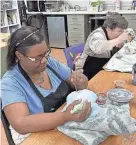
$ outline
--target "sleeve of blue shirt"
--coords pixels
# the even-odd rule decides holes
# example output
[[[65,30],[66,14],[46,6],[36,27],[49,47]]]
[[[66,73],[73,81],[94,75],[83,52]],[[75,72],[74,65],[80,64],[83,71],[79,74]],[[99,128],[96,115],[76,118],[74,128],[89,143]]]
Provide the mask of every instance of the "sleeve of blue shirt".
[[[19,83],[12,77],[6,77],[2,79],[1,86],[1,90],[2,104],[2,108],[3,108],[8,105],[13,103],[20,102],[26,102],[25,96],[22,90],[21,91],[21,87]]]
[[[4,77],[2,80],[1,87],[2,105],[2,109],[3,108],[8,105],[13,103],[20,102],[26,102],[25,92],[24,91],[20,84],[20,83],[17,82],[15,78],[9,75],[8,77]],[[48,63],[62,78],[64,80],[66,80],[70,77],[71,73],[71,69],[69,68],[65,65],[61,63],[55,59],[53,58],[49,58]]]
[[[48,65],[49,65],[60,75],[63,80],[67,80],[70,76],[72,71],[71,70],[70,68],[60,62],[55,59],[51,57],[48,59]]]

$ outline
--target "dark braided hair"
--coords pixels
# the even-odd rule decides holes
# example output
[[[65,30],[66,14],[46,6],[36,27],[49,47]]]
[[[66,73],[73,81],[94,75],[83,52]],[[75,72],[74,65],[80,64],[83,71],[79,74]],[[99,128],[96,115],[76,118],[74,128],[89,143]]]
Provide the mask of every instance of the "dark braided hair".
[[[37,28],[29,26],[25,26],[23,27],[18,29],[13,33],[12,34],[8,42],[8,46],[7,61],[7,68],[8,70],[13,68],[16,64],[17,62],[17,58],[15,54],[15,53],[17,50],[22,53],[25,54],[26,54],[26,53],[30,46],[37,45],[35,44],[40,44],[44,39],[43,35],[40,32]]]

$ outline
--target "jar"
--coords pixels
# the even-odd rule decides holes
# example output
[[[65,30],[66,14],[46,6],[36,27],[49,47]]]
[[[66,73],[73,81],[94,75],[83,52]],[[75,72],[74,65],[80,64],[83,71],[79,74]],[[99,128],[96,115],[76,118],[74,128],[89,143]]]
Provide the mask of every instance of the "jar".
[[[118,11],[120,10],[120,4],[121,6],[120,0],[115,0],[115,10]]]

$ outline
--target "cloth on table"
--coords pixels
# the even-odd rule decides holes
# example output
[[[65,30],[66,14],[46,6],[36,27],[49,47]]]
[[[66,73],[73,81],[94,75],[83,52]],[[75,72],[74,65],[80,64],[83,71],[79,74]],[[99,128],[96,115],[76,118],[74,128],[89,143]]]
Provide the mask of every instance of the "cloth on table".
[[[136,39],[135,39],[132,41],[127,43],[112,57],[104,68],[105,70],[109,71],[113,71],[128,72],[132,72],[132,67],[136,62]]]
[[[129,33],[127,34],[133,38],[135,38],[136,35],[135,34],[134,30],[132,28],[128,28],[124,31],[127,33]]]
[[[136,132],[136,120],[130,116],[129,108],[129,104],[127,103],[119,105],[113,105],[109,103],[107,103],[107,104],[92,108],[92,111],[88,119],[82,122],[78,122],[72,121],[68,122],[63,125],[58,127],[57,129],[68,136],[77,140],[83,144],[86,145],[97,145],[105,140],[108,136],[112,135],[127,134],[131,134],[135,132]],[[78,98],[84,97],[82,95],[86,96],[89,96],[89,101],[93,102],[94,105],[97,97],[96,98],[95,93],[84,90],[81,96],[81,90],[78,94]],[[71,103],[69,99],[72,99],[72,103],[76,98],[75,93],[71,94],[70,93],[67,99],[68,102],[66,106],[63,110],[64,111],[69,103]],[[87,99],[87,98],[88,97],[84,98]]]

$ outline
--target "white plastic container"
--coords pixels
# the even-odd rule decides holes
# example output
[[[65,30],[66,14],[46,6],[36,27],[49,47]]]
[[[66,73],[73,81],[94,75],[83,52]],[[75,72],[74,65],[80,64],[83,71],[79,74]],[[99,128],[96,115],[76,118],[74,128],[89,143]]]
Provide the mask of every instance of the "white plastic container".
[[[120,10],[121,4],[120,0],[115,0],[115,10],[118,11]]]

